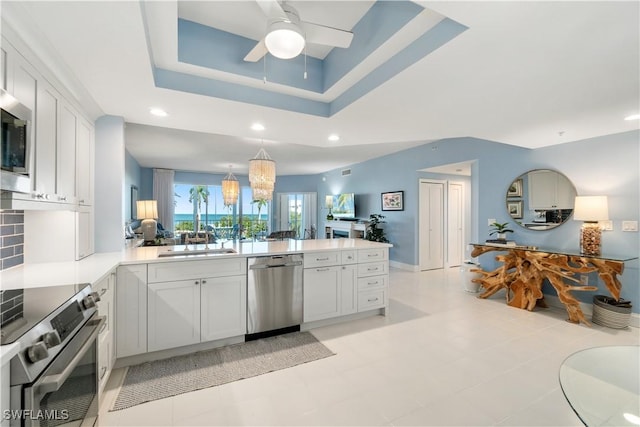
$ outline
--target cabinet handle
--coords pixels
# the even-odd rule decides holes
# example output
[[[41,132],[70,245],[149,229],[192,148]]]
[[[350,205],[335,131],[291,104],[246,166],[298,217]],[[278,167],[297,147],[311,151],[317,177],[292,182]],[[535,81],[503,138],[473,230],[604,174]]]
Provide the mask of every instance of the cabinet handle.
[[[108,324],[106,320],[100,329],[98,335],[102,334],[107,327]]]
[[[107,368],[108,367],[104,366],[101,368],[101,372],[100,375],[99,380],[103,380],[102,379],[106,373],[107,372]]]
[[[316,261],[325,261],[329,260],[329,257],[324,257],[326,258],[316,258]]]
[[[195,285],[199,285],[200,283],[197,279],[194,283]]]
[[[201,280],[203,281],[200,283],[205,284],[207,283],[206,280]]]
[[[378,301],[378,300],[377,296],[376,298],[372,298],[374,299],[370,298],[369,297],[368,302],[373,302]]]
[[[327,268],[320,268],[315,270],[318,272],[328,271],[331,269]]]
[[[378,256],[378,254],[369,254],[367,255],[369,258]]]
[[[66,201],[67,199],[67,197],[65,196],[60,196],[59,199],[59,201]]]
[[[101,288],[100,295],[101,296],[103,296],[108,290],[107,288],[103,288],[102,290]]]
[[[380,282],[377,281],[373,281],[375,282],[368,282],[368,285],[376,285]]]
[[[369,271],[377,271],[378,269],[378,267],[370,267],[366,270]]]
[[[86,200],[83,199],[79,200],[79,203],[84,203],[85,201]]]

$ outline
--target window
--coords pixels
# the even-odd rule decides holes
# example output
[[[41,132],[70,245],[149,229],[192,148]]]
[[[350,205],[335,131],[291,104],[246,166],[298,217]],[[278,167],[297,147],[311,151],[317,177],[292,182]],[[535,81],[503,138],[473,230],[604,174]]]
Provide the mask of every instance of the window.
[[[270,218],[270,203],[263,204],[253,203],[251,187],[241,187],[238,203],[228,207],[224,206],[221,185],[175,184],[175,193],[174,226],[176,234],[194,232],[197,223],[199,231],[209,230],[219,239],[229,239],[262,237],[268,233]]]

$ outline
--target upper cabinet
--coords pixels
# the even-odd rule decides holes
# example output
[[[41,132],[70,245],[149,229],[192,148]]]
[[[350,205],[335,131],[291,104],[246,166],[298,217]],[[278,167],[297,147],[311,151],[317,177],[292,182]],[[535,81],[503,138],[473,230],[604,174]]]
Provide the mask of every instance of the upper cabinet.
[[[22,209],[56,209],[86,211],[93,205],[94,172],[94,125],[83,117],[76,107],[70,102],[21,55],[4,36],[0,53],[2,75],[0,81],[4,89],[34,112],[33,128],[35,165],[32,180],[32,194],[17,194],[3,195],[3,207]]]
[[[563,175],[551,170],[536,170],[528,173],[529,193],[529,208],[542,210],[553,209],[573,209],[573,206],[576,193],[572,183]]]

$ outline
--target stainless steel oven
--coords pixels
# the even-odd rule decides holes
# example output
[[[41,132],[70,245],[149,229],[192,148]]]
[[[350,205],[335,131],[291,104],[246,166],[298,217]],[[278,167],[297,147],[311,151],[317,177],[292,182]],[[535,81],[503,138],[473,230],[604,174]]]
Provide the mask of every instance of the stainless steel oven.
[[[96,423],[98,412],[98,336],[105,323],[105,319],[97,315],[96,303],[100,297],[87,285],[71,285],[22,290],[23,314],[15,322],[3,326],[3,342],[20,342],[20,352],[10,361],[11,410],[3,415],[14,426],[90,426]]]

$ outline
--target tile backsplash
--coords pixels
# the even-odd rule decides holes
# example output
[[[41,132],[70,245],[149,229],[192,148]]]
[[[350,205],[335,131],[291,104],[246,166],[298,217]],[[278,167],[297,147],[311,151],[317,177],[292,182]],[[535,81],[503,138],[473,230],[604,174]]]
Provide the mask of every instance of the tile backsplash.
[[[0,210],[0,271],[18,265],[23,264],[24,260],[24,212],[20,210]]]
[[[4,327],[4,326],[21,317],[23,317],[23,292],[22,288],[17,290],[0,290],[0,305],[1,309],[0,314],[0,326]]]

